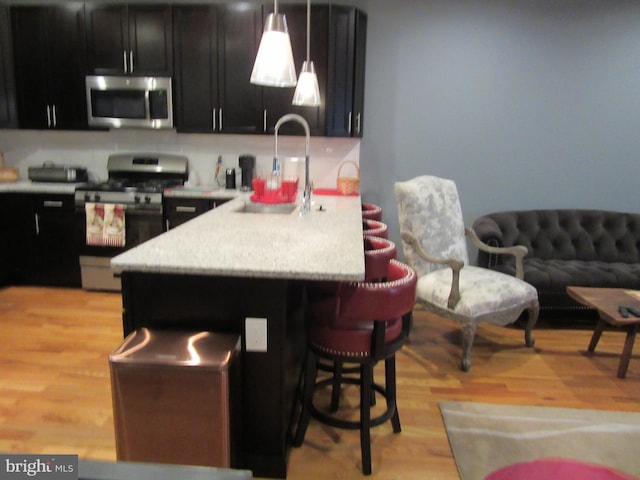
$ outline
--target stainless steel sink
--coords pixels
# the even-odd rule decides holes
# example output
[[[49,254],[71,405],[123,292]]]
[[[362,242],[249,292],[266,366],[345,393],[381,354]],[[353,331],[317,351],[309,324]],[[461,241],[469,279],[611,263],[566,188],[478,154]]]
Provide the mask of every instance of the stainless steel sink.
[[[247,202],[243,205],[244,206],[234,211],[237,213],[248,213],[271,214],[289,214],[296,209],[296,203],[290,203],[268,204],[252,202]]]

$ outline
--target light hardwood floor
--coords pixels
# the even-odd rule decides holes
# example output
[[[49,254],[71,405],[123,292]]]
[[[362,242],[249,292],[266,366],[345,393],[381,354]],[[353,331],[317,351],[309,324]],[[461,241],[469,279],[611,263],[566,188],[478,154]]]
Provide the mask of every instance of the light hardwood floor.
[[[614,331],[605,332],[594,356],[586,352],[591,331],[583,329],[537,328],[536,347],[530,350],[524,346],[522,330],[483,325],[479,328],[472,354],[473,365],[470,372],[462,373],[458,367],[460,353],[458,328],[453,322],[428,315],[417,309],[411,339],[398,356],[398,402],[403,429],[401,434],[393,435],[389,424],[376,427],[372,433],[373,477],[388,479],[454,479],[458,477],[437,403],[448,400],[636,411],[640,411],[640,358],[633,354],[626,380],[619,379],[615,376],[625,334]],[[107,355],[122,341],[121,302],[119,295],[68,289],[9,287],[0,290],[0,451],[20,453],[72,453],[88,459],[115,460],[115,449]],[[312,421],[303,447],[292,450],[288,479],[361,479],[358,432],[335,430]],[[357,409],[356,391],[347,389],[342,405],[353,412]]]

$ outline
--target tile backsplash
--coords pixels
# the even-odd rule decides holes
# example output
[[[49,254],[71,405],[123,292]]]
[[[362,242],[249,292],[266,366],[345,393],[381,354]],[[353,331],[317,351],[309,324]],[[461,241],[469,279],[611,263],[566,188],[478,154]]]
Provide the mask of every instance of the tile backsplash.
[[[123,129],[100,132],[11,130],[0,130],[0,151],[4,152],[6,166],[20,168],[20,180],[26,180],[28,167],[41,165],[45,162],[86,167],[92,180],[104,180],[107,176],[106,164],[109,154],[116,152],[159,152],[180,154],[189,157],[190,181],[196,185],[213,185],[215,168],[218,158],[222,158],[222,174],[226,168],[238,168],[239,155],[248,154],[256,156],[256,169],[258,174],[267,173],[271,169],[274,153],[274,137],[270,135],[179,134],[172,130],[145,130]],[[343,162],[352,161],[359,165],[360,139],[313,136],[310,141],[310,166],[311,178],[316,188],[335,188],[338,169]],[[278,155],[285,172],[296,170],[302,179],[304,172],[305,139],[301,136],[290,136],[278,135]],[[355,167],[351,166],[347,174],[345,165],[345,175],[354,176]]]

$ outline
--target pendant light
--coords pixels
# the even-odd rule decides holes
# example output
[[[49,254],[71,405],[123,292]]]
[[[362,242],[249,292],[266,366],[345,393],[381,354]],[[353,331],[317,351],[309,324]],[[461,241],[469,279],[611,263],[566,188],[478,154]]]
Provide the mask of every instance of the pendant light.
[[[292,104],[300,106],[319,106],[321,102],[317,77],[313,63],[310,59],[310,0],[307,0],[307,19],[306,60],[304,61],[293,98]]]
[[[250,79],[251,83],[265,86],[280,87],[292,87],[296,85],[296,74],[291,45],[285,15],[279,14],[277,0],[274,0],[274,12],[267,17],[263,33]]]

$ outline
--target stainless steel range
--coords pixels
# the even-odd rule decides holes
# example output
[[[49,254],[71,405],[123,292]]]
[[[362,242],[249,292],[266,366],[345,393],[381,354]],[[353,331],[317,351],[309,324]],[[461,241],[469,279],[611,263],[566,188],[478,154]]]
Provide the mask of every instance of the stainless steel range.
[[[75,194],[77,237],[80,247],[80,262],[83,288],[91,290],[120,291],[120,279],[114,277],[110,267],[110,258],[138,245],[163,232],[162,203],[162,193],[165,188],[183,184],[188,178],[188,160],[186,156],[152,153],[120,153],[109,155],[107,164],[108,178],[105,182],[84,185],[76,189]]]

